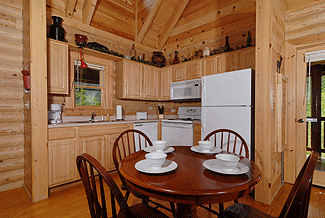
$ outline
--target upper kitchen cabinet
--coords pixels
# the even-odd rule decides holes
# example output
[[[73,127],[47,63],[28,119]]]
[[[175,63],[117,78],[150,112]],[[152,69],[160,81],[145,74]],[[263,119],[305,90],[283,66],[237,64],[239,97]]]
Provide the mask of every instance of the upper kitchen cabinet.
[[[217,61],[215,60],[218,58],[214,57],[211,57],[203,59],[202,63],[203,73],[202,73],[204,76],[216,74],[217,64],[216,66]]]
[[[153,100],[159,100],[160,86],[160,68],[145,65],[134,61],[123,60],[116,63],[116,98],[130,99]]]
[[[173,82],[187,80],[195,79],[203,77],[202,76],[202,60],[194,60],[196,61],[192,61],[175,65],[174,67],[173,65]]]
[[[143,65],[141,65],[133,61],[121,60],[123,61],[116,62],[115,66],[116,68],[116,96],[117,98],[134,99],[141,99],[142,97],[143,75]]]
[[[255,69],[255,46],[254,46],[252,47],[251,47],[244,49],[241,51],[239,53],[238,61],[239,61],[238,65],[239,69],[245,69],[250,68]]]
[[[143,98],[146,99],[151,100],[155,100],[159,99],[160,85],[160,69],[156,67],[146,66],[144,66],[144,77],[143,75],[144,80],[143,93]]]
[[[251,68],[255,69],[255,47],[253,46],[251,47],[234,51],[227,53],[218,54],[218,55],[202,59],[202,72],[203,76],[212,75],[214,74],[227,72],[231,71],[244,69]]]
[[[182,81],[182,80],[186,80],[186,71],[187,67],[186,63],[180,63],[182,64],[178,64],[174,66],[173,65],[172,80],[173,82]]]
[[[68,45],[65,43],[50,39],[48,39],[48,59],[47,57],[48,63],[48,93],[55,94],[68,94],[68,74],[69,70],[68,55]]]
[[[171,66],[167,67],[165,67],[161,69],[161,80],[160,82],[161,86],[161,90],[160,99],[163,100],[170,100],[170,83],[171,83],[173,78],[172,77],[173,67]]]

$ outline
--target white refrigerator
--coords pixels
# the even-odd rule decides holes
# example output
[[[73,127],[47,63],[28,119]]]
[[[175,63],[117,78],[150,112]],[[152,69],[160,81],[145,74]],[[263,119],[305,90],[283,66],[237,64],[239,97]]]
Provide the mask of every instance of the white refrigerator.
[[[233,130],[239,133],[245,140],[249,146],[250,159],[254,160],[254,135],[254,90],[255,79],[253,69],[244,69],[246,70],[241,70],[218,74],[202,77],[202,94],[201,125],[201,139],[203,140],[205,136],[213,130],[225,128]]]

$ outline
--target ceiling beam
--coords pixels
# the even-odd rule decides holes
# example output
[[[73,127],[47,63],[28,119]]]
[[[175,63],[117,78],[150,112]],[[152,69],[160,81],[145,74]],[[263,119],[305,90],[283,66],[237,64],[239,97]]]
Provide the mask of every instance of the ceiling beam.
[[[64,15],[67,17],[72,18],[72,17],[74,13],[75,8],[77,0],[66,0],[65,3],[66,14]]]
[[[89,25],[93,16],[94,12],[97,2],[97,0],[85,0],[84,3],[82,11],[82,23]]]
[[[135,42],[140,43],[142,42],[150,27],[154,19],[154,18],[158,11],[161,5],[163,0],[156,0],[152,8],[147,16],[143,25],[139,33],[136,37]]]
[[[167,25],[164,30],[165,31],[161,34],[161,38],[158,44],[158,50],[162,50],[166,42],[172,31],[176,25],[178,21],[181,16],[187,5],[190,0],[181,0],[178,5],[177,9],[174,12],[169,20]]]

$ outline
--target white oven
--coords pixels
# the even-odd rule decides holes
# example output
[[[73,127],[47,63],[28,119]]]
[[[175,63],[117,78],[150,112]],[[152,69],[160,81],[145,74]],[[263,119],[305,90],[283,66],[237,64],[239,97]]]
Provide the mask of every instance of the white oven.
[[[163,120],[162,123],[162,139],[163,141],[167,141],[168,146],[193,146],[193,122],[191,121],[175,120]]]
[[[196,79],[192,80],[189,80],[177,82],[172,82],[170,85],[170,96],[171,100],[188,100],[201,99],[201,79]]]

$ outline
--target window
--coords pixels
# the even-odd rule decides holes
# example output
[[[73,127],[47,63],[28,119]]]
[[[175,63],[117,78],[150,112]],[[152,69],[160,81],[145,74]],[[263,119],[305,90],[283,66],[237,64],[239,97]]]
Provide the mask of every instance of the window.
[[[70,59],[70,77],[69,81],[70,87],[69,94],[65,96],[66,104],[66,116],[72,116],[90,114],[93,112],[103,113],[107,113],[109,111],[106,109],[113,109],[113,77],[114,79],[113,66],[114,62],[105,58],[100,57],[96,57],[88,54],[84,54],[84,60],[88,66],[86,69],[81,69],[79,59],[79,53],[74,51],[70,51],[69,55]]]
[[[74,77],[75,101],[75,105],[83,106],[100,106],[103,104],[101,103],[103,84],[103,72],[105,71],[105,67],[100,66],[88,63],[87,62],[88,67],[83,70],[80,66],[80,62],[74,61]]]

